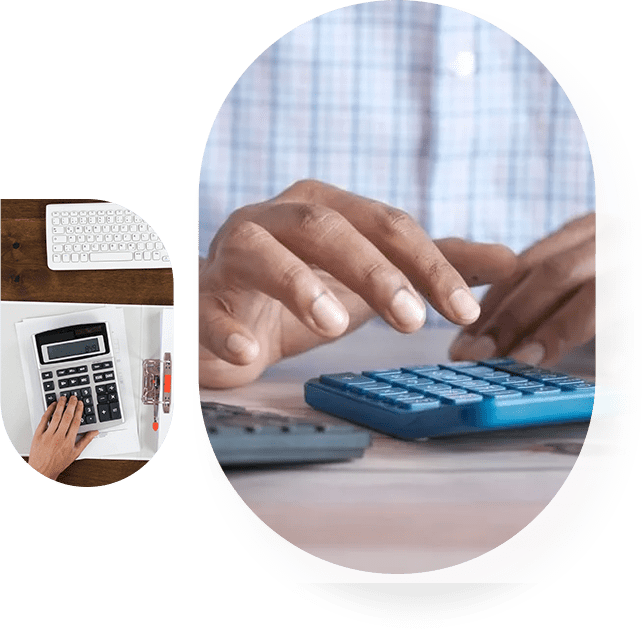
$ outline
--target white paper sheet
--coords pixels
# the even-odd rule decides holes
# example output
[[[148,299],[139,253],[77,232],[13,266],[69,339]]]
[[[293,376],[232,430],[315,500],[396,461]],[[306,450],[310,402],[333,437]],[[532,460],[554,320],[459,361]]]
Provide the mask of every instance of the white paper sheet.
[[[112,305],[53,316],[44,316],[25,319],[15,324],[19,352],[25,383],[26,398],[29,409],[32,436],[45,410],[40,388],[40,380],[33,347],[33,335],[47,330],[71,325],[95,322],[107,322],[109,326],[121,394],[123,413],[127,421],[116,429],[101,432],[84,451],[80,458],[94,458],[107,455],[118,455],[140,451],[138,420],[134,400],[126,327],[123,310]]]
[[[118,335],[126,339],[126,345],[119,346],[120,354],[125,346],[131,377],[131,388],[128,382],[127,389],[133,391],[130,397],[136,412],[140,448],[135,451],[98,454],[93,442],[83,456],[110,459],[149,460],[158,449],[167,432],[172,413],[159,413],[160,431],[153,431],[153,406],[142,404],[142,360],[149,358],[161,358],[165,351],[173,352],[173,308],[166,306],[140,305],[106,305],[79,303],[27,302],[2,301],[0,325],[2,343],[1,376],[2,391],[1,402],[3,425],[16,450],[22,455],[28,455],[33,433],[33,416],[39,420],[42,414],[40,407],[37,412],[29,407],[33,404],[32,396],[28,395],[22,368],[16,323],[36,317],[56,317],[60,315],[80,313],[83,318],[86,312],[99,309],[103,312],[105,306],[120,310],[124,319],[125,335]],[[121,384],[121,392],[125,391]]]

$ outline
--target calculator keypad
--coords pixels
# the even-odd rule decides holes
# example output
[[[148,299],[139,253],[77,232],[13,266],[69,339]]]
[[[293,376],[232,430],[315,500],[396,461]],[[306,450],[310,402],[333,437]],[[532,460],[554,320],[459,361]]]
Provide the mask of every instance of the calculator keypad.
[[[45,395],[45,403],[47,407],[54,402],[61,396],[70,397],[75,396],[82,401],[84,406],[81,425],[94,424],[98,422],[108,422],[122,419],[122,412],[118,389],[116,382],[113,361],[103,361],[90,364],[92,377],[90,377],[88,366],[84,365],[68,368],[63,368],[55,370],[56,380],[52,371],[41,372],[43,391]],[[58,389],[58,395],[55,391],[56,385]]]

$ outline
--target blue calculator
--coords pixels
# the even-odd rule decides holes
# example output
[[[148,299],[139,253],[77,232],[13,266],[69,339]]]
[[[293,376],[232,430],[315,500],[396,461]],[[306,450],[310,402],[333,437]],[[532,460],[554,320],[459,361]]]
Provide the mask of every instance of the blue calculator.
[[[595,386],[592,382],[505,358],[495,358],[477,362],[457,362],[351,373],[326,374],[305,383],[305,401],[314,408],[398,438],[414,440],[494,430],[571,422],[588,422],[592,414]]]

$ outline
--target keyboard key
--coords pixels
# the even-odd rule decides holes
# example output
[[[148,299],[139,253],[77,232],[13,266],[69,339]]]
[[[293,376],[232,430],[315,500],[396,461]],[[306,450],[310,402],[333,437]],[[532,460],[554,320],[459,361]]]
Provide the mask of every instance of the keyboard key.
[[[122,262],[129,261],[133,260],[133,254],[130,252],[106,252],[105,251],[98,253],[90,253],[89,256],[91,262]],[[107,247],[106,243],[104,246]]]

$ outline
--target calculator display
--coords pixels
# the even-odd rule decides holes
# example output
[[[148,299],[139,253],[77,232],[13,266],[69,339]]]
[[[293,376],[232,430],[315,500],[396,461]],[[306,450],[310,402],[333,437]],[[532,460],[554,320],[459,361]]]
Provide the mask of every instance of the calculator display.
[[[97,337],[66,343],[52,345],[47,348],[48,358],[49,360],[53,360],[57,359],[96,353],[100,351],[100,345]]]

